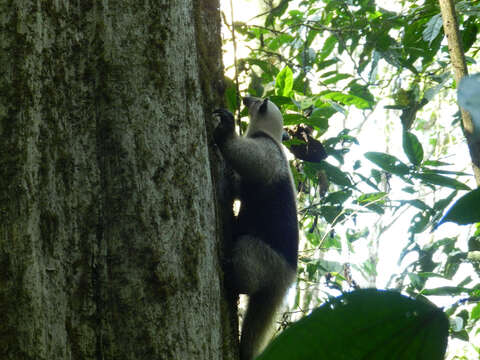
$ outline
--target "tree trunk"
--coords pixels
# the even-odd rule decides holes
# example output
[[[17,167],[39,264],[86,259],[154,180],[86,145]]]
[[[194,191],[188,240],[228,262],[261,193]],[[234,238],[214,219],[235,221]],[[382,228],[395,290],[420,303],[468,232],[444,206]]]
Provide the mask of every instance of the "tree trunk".
[[[206,129],[212,128],[210,113],[222,101],[222,75],[218,0],[150,1],[40,1],[2,1],[0,10],[0,359],[25,359],[232,359],[235,354],[235,319],[222,293],[219,236],[220,221],[216,216],[212,176],[221,170],[211,168]]]

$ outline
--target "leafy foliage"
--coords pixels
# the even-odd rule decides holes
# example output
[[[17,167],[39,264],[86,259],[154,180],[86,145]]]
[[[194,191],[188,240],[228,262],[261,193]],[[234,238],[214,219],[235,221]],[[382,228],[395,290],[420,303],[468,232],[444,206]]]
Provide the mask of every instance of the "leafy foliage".
[[[459,116],[438,109],[455,101],[454,88],[442,26],[442,20],[437,0],[406,0],[395,2],[400,11],[385,10],[373,0],[280,0],[264,13],[263,22],[235,24],[235,30],[250,51],[247,57],[238,60],[241,93],[270,98],[282,109],[286,127],[308,126],[312,136],[323,143],[328,158],[315,164],[294,159],[291,164],[297,188],[303,241],[300,256],[297,291],[293,311],[288,320],[293,320],[298,312],[308,314],[314,307],[339,294],[360,287],[376,287],[379,276],[379,248],[398,247],[398,259],[388,259],[392,263],[398,261],[397,271],[384,286],[394,288],[419,299],[434,295],[450,299],[446,312],[452,324],[463,319],[459,330],[452,329],[451,336],[468,341],[480,326],[477,303],[480,299],[480,265],[475,259],[480,231],[471,234],[467,250],[464,236],[443,236],[443,226],[435,230],[446,209],[464,194],[441,221],[478,222],[477,189],[471,192],[472,176],[450,159],[452,150],[461,142]],[[480,1],[461,1],[456,3],[462,40],[470,62],[474,62],[480,49],[477,36],[480,25]],[[469,108],[478,110],[478,79],[474,80],[459,97]],[[362,134],[363,127],[373,128],[372,121],[383,130],[385,147],[381,150],[372,146],[376,139]],[[237,106],[233,80],[227,91],[229,106]],[[299,139],[286,141],[285,146],[298,145]],[[389,143],[399,143],[400,147],[392,151]],[[389,231],[394,227],[398,229],[393,240]],[[351,261],[356,253],[363,261]],[[466,266],[469,270],[468,276],[460,270]],[[378,119],[379,108],[383,118]],[[462,297],[453,301],[452,296]]]

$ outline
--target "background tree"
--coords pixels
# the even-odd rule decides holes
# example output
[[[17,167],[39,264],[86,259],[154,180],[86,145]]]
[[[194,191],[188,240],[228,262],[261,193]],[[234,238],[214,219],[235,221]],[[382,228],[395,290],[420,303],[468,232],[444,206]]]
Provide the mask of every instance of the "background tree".
[[[215,192],[211,169],[206,128],[210,127],[211,111],[220,104],[223,90],[219,27],[218,0],[145,2],[133,1],[20,1],[0,3],[0,252],[0,359],[232,359],[235,351],[235,319],[222,295],[219,239],[217,231],[221,226],[212,203]]]
[[[268,3],[260,17],[251,16],[248,22],[236,22],[228,30],[236,32],[238,44],[251,49],[247,56],[236,59],[238,89],[242,92],[269,97],[283,108],[286,126],[295,134],[299,127],[308,128],[308,136],[301,140],[294,136],[284,144],[292,150],[296,146],[310,146],[320,139],[328,156],[325,160],[315,162],[293,159],[292,164],[299,190],[300,214],[304,239],[295,304],[286,321],[306,313],[332,296],[359,286],[379,286],[398,289],[416,298],[427,298],[442,303],[452,322],[451,337],[469,341],[468,351],[478,352],[474,345],[480,318],[478,263],[471,257],[478,249],[479,227],[472,227],[466,231],[441,228],[431,233],[447,208],[459,197],[476,186],[471,167],[461,168],[457,159],[470,157],[461,128],[449,53],[443,29],[438,0],[417,1],[408,0],[390,4],[395,10],[384,9],[380,1],[367,0],[281,1]],[[456,5],[461,41],[472,74],[477,71],[480,2],[476,1],[457,1]],[[398,248],[398,269],[386,281],[379,262],[392,262],[397,259],[380,259],[381,248]],[[238,106],[236,88],[232,85],[226,92],[231,109]],[[479,153],[474,150],[471,160],[476,167]],[[385,139],[379,147],[371,139]],[[467,139],[473,146],[478,139]],[[479,209],[471,204],[471,210]]]

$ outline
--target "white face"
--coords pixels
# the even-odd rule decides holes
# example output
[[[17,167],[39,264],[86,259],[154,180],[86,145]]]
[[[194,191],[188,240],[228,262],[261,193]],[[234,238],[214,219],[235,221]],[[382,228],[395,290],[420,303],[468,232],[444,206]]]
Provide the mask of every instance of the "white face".
[[[281,142],[283,131],[283,117],[280,111],[276,105],[268,99],[264,99],[253,97],[245,97],[243,100],[244,105],[247,106],[250,119],[249,127],[247,131],[247,136],[257,131],[262,131],[267,133],[272,136],[276,140]]]

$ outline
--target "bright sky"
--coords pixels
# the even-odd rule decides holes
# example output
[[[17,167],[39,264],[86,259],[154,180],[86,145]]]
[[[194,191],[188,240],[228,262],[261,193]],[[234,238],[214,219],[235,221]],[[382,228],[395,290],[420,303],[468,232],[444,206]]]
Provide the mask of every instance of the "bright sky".
[[[383,106],[392,104],[392,99],[383,99],[376,108],[364,125],[361,132],[356,135],[361,145],[351,151],[358,151],[353,158],[358,159],[360,154],[370,151],[388,152],[397,156],[402,160],[408,162],[402,148],[401,137],[393,134],[401,134],[401,121],[392,121],[391,128],[385,129],[386,119],[399,116],[398,112],[386,111]],[[379,258],[377,284],[377,288],[384,288],[392,274],[399,273],[400,267],[397,263],[400,253],[406,243],[411,219],[418,211],[413,209],[406,212],[382,237],[378,251]],[[262,13],[257,0],[221,0],[222,10],[230,23],[231,19],[230,1],[234,3],[234,17],[235,21],[261,24],[261,20],[254,19],[255,14]],[[456,236],[461,232],[460,239],[462,250],[467,250],[467,242],[469,235],[469,228],[446,223],[435,234],[425,233],[418,237],[418,241],[426,244],[433,240],[433,235],[438,239]],[[451,124],[452,116],[458,110],[456,103],[446,104],[440,95],[424,109],[424,114],[438,114],[442,116],[436,119],[437,124],[441,122],[447,129]],[[330,121],[330,130],[321,138],[327,138],[338,133],[346,123],[348,128],[354,128],[362,118],[361,111],[354,109],[349,109],[349,113],[346,119],[339,114],[337,118]],[[451,147],[451,157],[445,160],[456,165],[452,170],[472,172],[468,165],[469,157],[465,142]],[[361,263],[367,259],[370,254],[366,242],[358,241],[355,248],[355,257],[345,252],[342,256],[342,261],[348,261],[354,264]],[[230,42],[223,46],[226,53],[224,61],[228,77],[234,78],[233,59],[233,46]],[[405,199],[405,193],[394,190],[404,188],[404,183],[393,176],[391,182],[391,199]],[[379,220],[376,216],[363,216],[357,225],[359,229]],[[473,273],[469,265],[462,264],[461,269],[454,280],[464,279],[468,275]],[[382,3],[382,7],[394,11],[400,11],[400,6],[397,2],[388,0],[382,1],[376,3]],[[440,306],[446,306],[451,304],[456,300],[443,297],[432,298]],[[428,283],[428,287],[452,285],[449,281],[442,279],[436,279]],[[241,58],[248,55],[249,50],[237,43],[237,57]],[[338,260],[338,253],[326,255],[326,260]],[[410,263],[416,259],[416,255],[412,255],[406,258],[403,264]],[[459,129],[452,131],[459,139],[463,136]],[[421,138],[421,134],[416,134],[423,145],[429,141],[425,138]],[[352,168],[347,159],[344,169]],[[468,185],[475,188],[473,178]],[[369,163],[365,158],[362,162],[363,166]],[[383,219],[384,223],[389,223],[392,219]],[[446,191],[442,196],[447,196],[451,191]],[[389,143],[384,142],[387,137],[388,132]],[[331,159],[326,159],[336,165]],[[480,343],[480,334],[478,341]]]

